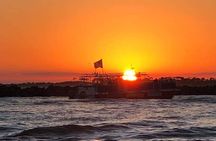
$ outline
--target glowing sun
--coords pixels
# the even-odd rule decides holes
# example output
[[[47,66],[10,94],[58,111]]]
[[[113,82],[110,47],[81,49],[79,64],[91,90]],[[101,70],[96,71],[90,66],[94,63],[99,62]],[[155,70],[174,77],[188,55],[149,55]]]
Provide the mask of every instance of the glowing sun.
[[[137,80],[136,74],[134,70],[132,69],[127,70],[125,71],[123,76],[122,77],[123,80],[133,81]]]

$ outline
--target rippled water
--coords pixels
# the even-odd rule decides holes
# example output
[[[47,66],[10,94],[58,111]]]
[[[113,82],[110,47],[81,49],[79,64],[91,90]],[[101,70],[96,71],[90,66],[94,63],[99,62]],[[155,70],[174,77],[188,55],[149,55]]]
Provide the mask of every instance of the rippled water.
[[[216,140],[216,97],[212,96],[180,96],[170,100],[130,100],[126,99],[92,100],[70,100],[67,98],[48,97],[50,98],[0,98],[0,140],[75,140],[124,140],[184,140]]]

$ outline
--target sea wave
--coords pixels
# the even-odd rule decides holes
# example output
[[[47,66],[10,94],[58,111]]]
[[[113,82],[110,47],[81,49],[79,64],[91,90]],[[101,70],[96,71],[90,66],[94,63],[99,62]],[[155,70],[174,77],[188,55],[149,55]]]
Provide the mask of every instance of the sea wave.
[[[215,109],[216,97],[208,96],[183,96],[181,97],[176,97],[172,100],[128,100],[124,99],[116,100],[102,100],[104,101],[88,100],[84,101],[80,100],[70,100],[66,98],[58,98],[54,97],[44,98],[19,98],[1,99],[2,108],[0,106],[0,140],[39,140],[43,141],[52,140],[65,141],[70,140],[99,140],[103,141],[108,140],[182,140],[216,140],[216,120]]]
[[[40,127],[27,130],[22,131],[22,132],[15,135],[14,136],[14,137],[29,136],[59,136],[64,135],[62,136],[75,134],[77,135],[78,134],[88,133],[86,134],[97,132],[118,130],[121,129],[125,129],[130,128],[125,125],[107,124],[99,126],[81,125],[75,125],[74,124],[70,125],[57,126],[49,127]]]
[[[133,129],[127,124],[106,124],[98,126],[82,125],[68,125],[49,127],[40,127],[27,130],[10,137],[21,138],[49,138],[49,139],[57,137],[62,140],[73,139],[74,139],[75,136],[77,140],[82,139],[89,136],[94,134],[95,133],[100,133],[101,136],[98,138],[103,139],[112,139],[116,137],[117,138],[115,135],[121,135],[119,134],[121,130],[121,133],[128,130],[129,129]],[[201,127],[179,128],[174,128],[167,130],[151,133],[146,133],[144,129],[142,132],[132,133],[135,134],[131,136],[127,139],[178,139],[185,138],[189,139],[191,138],[196,139],[194,138],[200,139],[211,138],[215,138],[216,136],[216,127],[214,126],[212,127]],[[115,130],[117,134],[116,133],[113,137],[109,134],[105,134],[107,133],[114,132]]]
[[[15,130],[19,130],[17,128],[7,127],[0,127],[0,133],[3,132]]]
[[[60,99],[56,99],[58,100],[47,100],[35,101],[34,100],[33,105],[64,105],[71,102],[72,101],[68,100],[62,99],[64,100]]]
[[[188,128],[175,128],[150,134],[140,134],[132,137],[132,138],[139,139],[172,139],[179,139],[183,138],[192,139],[200,139],[211,138],[215,138],[216,136],[216,127],[192,127]]]
[[[177,101],[181,101],[179,102],[183,101],[185,103],[197,103],[195,102],[204,103],[209,103],[207,104],[212,103],[214,103],[212,104],[216,103],[216,99],[215,96],[196,96],[190,95],[192,96],[183,96],[179,97],[179,96],[174,99]]]

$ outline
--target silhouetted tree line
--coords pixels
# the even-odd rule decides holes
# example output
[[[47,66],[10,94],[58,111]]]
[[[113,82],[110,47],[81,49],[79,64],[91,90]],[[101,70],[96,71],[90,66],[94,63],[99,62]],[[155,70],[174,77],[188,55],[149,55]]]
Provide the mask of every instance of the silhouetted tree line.
[[[180,95],[216,95],[216,85],[214,86],[207,86],[197,87],[185,86],[179,87],[180,91]]]
[[[60,86],[55,86],[51,85],[46,88],[41,88],[36,86],[25,88],[20,88],[19,86],[15,85],[1,85],[0,88],[0,97],[30,97],[39,96],[43,97],[50,96],[69,96],[74,93],[75,93],[76,89],[75,87],[65,86],[64,87]]]

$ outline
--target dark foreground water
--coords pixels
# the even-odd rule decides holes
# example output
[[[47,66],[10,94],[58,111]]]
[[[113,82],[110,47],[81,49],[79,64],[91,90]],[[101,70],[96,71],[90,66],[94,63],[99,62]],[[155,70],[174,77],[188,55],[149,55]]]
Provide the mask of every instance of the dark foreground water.
[[[58,98],[54,97],[44,98],[0,98],[0,140],[58,140],[67,141],[88,140],[92,141],[115,140],[120,140],[124,141],[131,140],[208,140],[216,140],[216,97],[212,96],[182,96],[169,100],[129,100],[125,99],[111,100],[70,100],[67,98]]]

